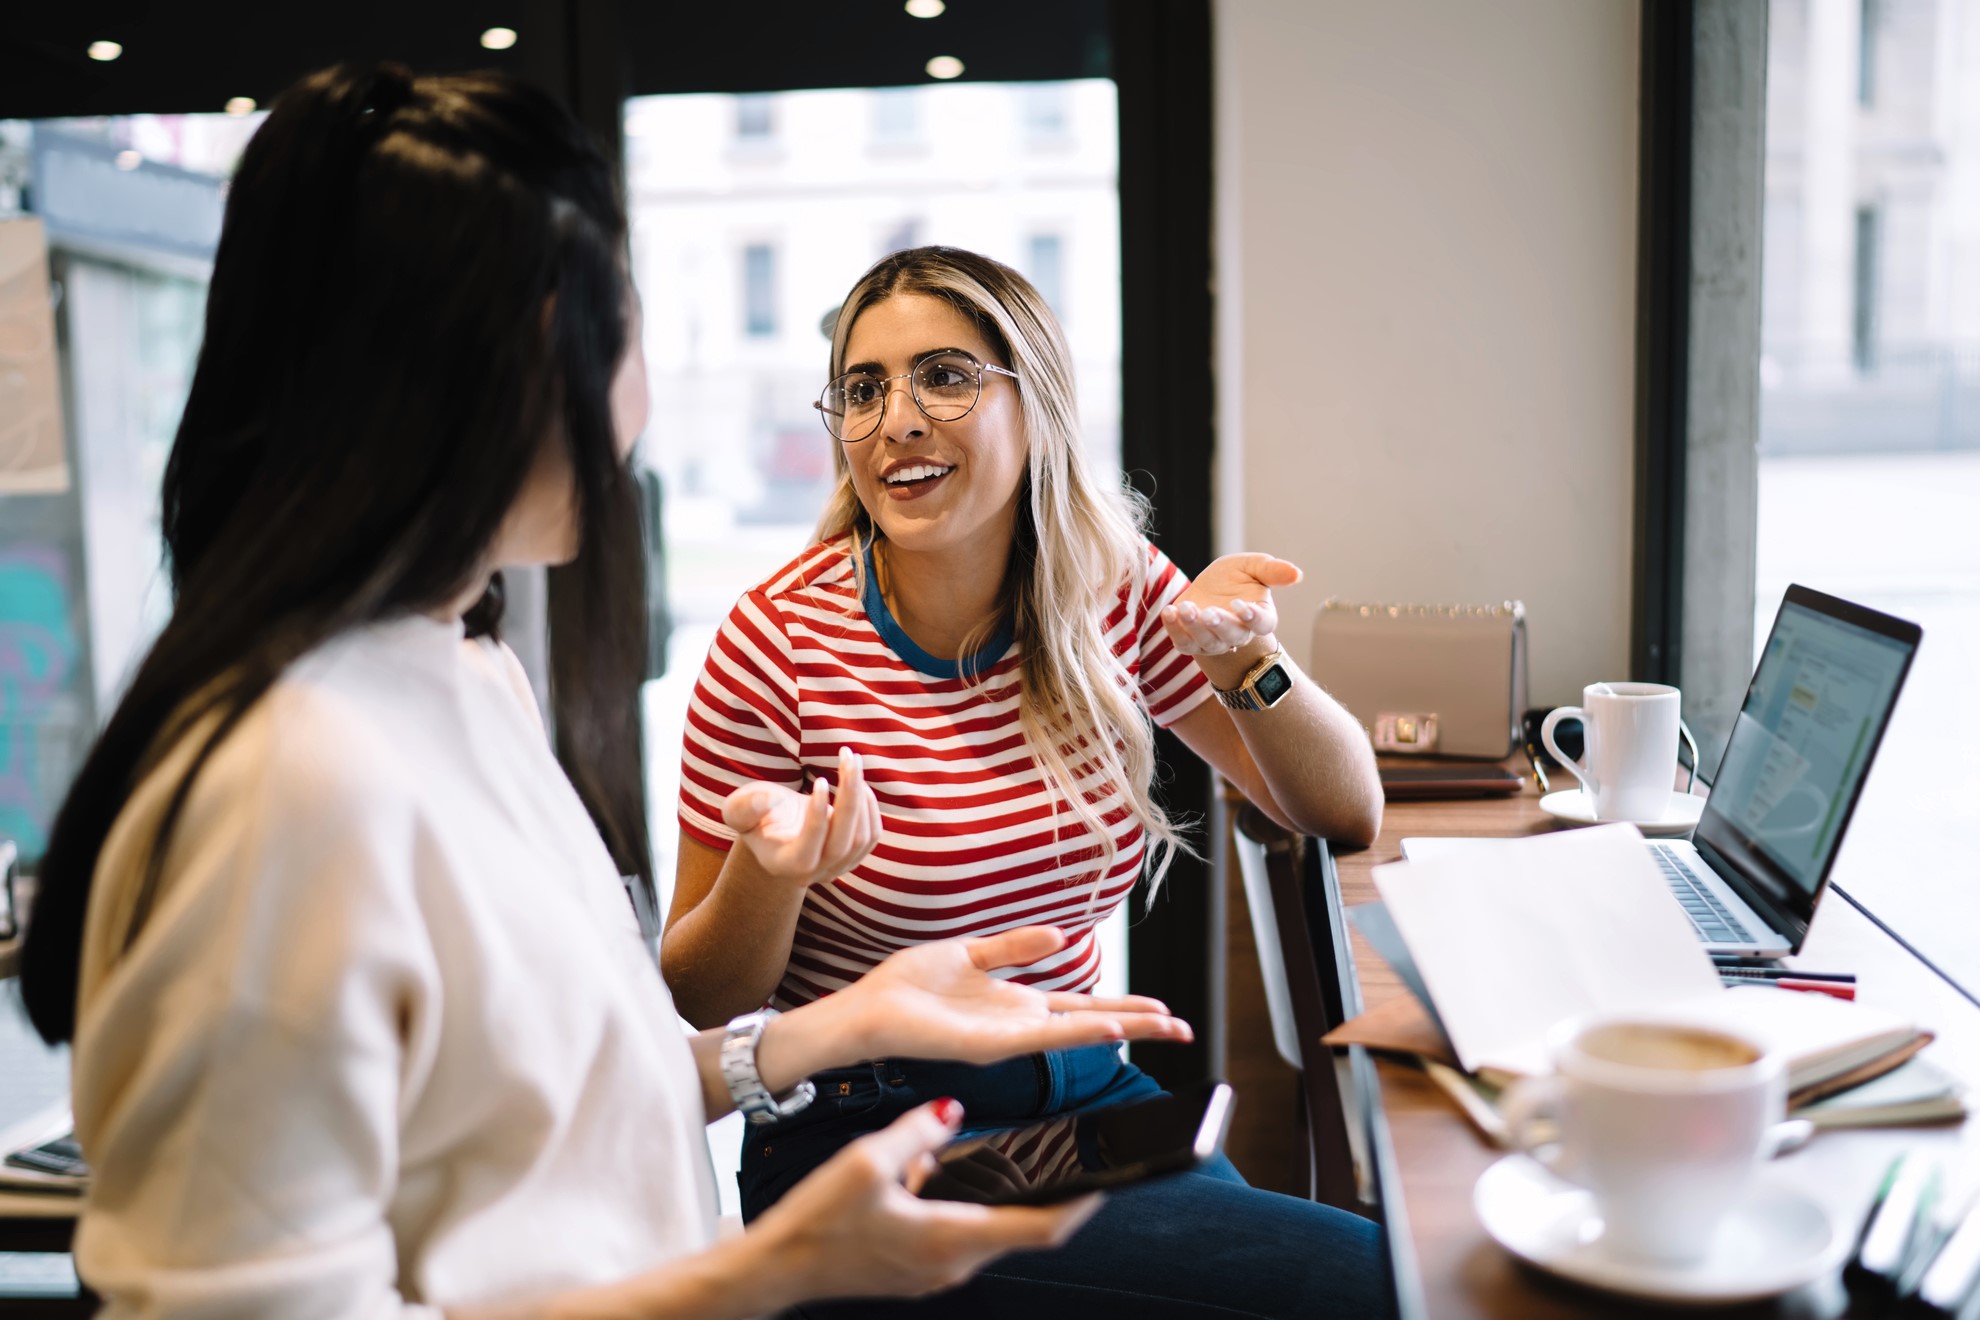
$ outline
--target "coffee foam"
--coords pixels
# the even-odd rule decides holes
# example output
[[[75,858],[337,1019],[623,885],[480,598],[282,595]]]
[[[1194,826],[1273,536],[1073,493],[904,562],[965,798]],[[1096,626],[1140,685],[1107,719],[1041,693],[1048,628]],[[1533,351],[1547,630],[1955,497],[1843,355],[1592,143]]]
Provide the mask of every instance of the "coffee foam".
[[[1590,1058],[1615,1065],[1673,1072],[1704,1072],[1747,1067],[1757,1062],[1762,1056],[1752,1044],[1729,1035],[1698,1027],[1642,1023],[1613,1023],[1589,1029],[1576,1040],[1573,1048]]]

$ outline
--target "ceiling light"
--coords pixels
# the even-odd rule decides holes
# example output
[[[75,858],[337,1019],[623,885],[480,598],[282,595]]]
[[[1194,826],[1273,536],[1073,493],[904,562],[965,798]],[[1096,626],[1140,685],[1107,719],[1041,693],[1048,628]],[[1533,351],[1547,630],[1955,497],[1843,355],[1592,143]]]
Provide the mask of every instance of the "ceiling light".
[[[910,16],[923,19],[937,18],[945,12],[946,6],[943,0],[906,0],[905,9]]]
[[[491,27],[481,34],[480,43],[484,48],[497,51],[511,49],[516,43],[518,38],[515,29],[503,27]]]
[[[964,71],[965,66],[959,58],[947,55],[941,55],[930,59],[925,66],[925,71],[930,77],[940,80],[949,80],[960,76]]]
[[[227,115],[235,117],[244,117],[254,112],[258,106],[254,98],[243,96],[231,97],[225,104],[224,110]]]
[[[122,55],[123,48],[119,42],[105,40],[99,40],[91,42],[87,49],[88,57],[94,60],[104,62],[114,61]]]
[[[119,170],[128,171],[135,170],[142,164],[143,158],[139,151],[132,149],[127,149],[118,153],[115,159],[115,165]]]

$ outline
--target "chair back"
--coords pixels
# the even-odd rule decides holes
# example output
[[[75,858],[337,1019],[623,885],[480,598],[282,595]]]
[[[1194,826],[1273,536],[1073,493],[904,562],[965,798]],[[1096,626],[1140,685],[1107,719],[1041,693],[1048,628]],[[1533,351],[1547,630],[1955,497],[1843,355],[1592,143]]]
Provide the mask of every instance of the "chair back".
[[[1244,826],[1242,820],[1233,834],[1251,925],[1257,950],[1275,1047],[1283,1060],[1295,1070],[1305,1071],[1304,1054],[1287,976],[1287,962],[1279,931],[1280,925],[1270,879],[1266,842]]]
[[[1343,1098],[1341,1067],[1321,1039],[1356,1007],[1345,930],[1333,917],[1338,908],[1323,844],[1287,832],[1249,803],[1237,811],[1233,829],[1277,1051],[1300,1074],[1301,1112],[1307,1136],[1309,1198],[1359,1213],[1363,1208],[1358,1170],[1366,1161],[1357,1157]]]

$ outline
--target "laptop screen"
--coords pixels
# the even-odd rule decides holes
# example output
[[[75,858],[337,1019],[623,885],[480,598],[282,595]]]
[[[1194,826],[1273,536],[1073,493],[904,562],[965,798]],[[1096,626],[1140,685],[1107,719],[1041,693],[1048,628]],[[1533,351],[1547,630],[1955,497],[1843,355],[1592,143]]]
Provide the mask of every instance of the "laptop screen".
[[[1764,864],[1739,868],[1764,889],[1781,890],[1780,879],[1790,882],[1801,894],[1777,893],[1791,906],[1805,909],[1822,883],[1863,782],[1916,645],[1916,629],[1859,607],[1843,607],[1854,619],[1822,607],[1830,598],[1795,588],[1783,604],[1736,722],[1710,800],[1708,815],[1721,818],[1700,830],[1727,853]],[[1896,625],[1897,636],[1878,629],[1884,624]]]

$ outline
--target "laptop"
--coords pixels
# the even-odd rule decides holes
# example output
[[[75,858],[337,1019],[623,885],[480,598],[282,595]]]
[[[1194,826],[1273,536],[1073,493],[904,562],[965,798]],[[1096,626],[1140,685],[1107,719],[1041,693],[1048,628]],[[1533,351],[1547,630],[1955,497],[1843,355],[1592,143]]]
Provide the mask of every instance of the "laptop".
[[[1788,589],[1735,723],[1718,774],[1691,841],[1645,841],[1671,889],[1711,955],[1772,959],[1798,953],[1922,634],[1919,626],[1796,584]],[[1405,856],[1416,858],[1480,841],[1463,839],[1404,839]]]
[[[1799,951],[1922,635],[1916,625],[1799,585],[1788,587],[1731,734],[1716,779],[1691,841],[1651,841],[1652,853],[1703,942],[1712,954],[1775,958]]]

